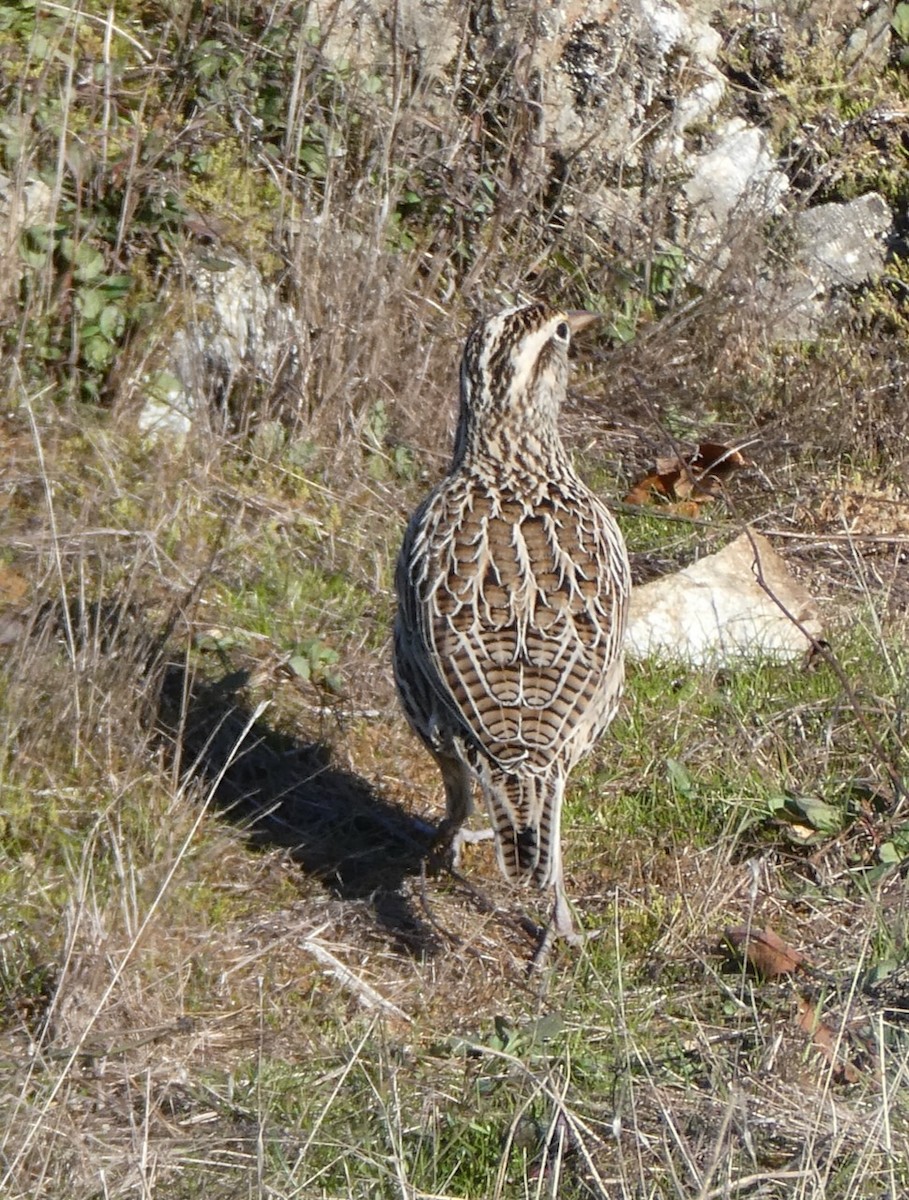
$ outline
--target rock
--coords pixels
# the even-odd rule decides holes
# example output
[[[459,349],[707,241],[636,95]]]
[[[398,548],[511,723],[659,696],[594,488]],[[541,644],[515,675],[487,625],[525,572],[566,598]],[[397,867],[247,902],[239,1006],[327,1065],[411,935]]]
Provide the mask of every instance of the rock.
[[[214,406],[227,411],[238,379],[253,379],[269,392],[295,363],[295,323],[293,310],[279,299],[276,288],[266,285],[257,269],[248,263],[236,262],[217,268],[199,263],[192,273],[193,287],[190,304],[182,294],[176,301],[179,308],[188,311],[190,317],[176,330],[159,360],[158,369],[147,377],[144,402],[138,417],[138,428],[155,439],[184,437],[200,414],[210,420]]]
[[[729,250],[723,246],[728,241],[730,224],[734,221],[751,221],[763,219],[780,210],[782,199],[788,188],[788,179],[777,167],[763,132],[738,118],[725,123],[716,131],[716,142],[712,149],[692,159],[694,170],[682,189],[691,209],[687,238],[697,255],[692,271],[693,278],[700,283],[706,282],[705,276],[714,276],[728,261]]]
[[[715,61],[723,42],[719,34],[703,21],[669,0],[628,0],[618,5],[593,1],[584,5],[556,4],[550,18],[551,37],[534,47],[532,65],[544,86],[541,98],[545,130],[555,135],[560,154],[577,154],[589,168],[599,161],[601,175],[619,166],[658,166],[685,156],[684,133],[695,123],[704,121],[716,111],[726,92],[726,82]],[[673,98],[665,118],[654,120],[664,97]]]
[[[794,254],[790,255],[793,265],[761,289],[779,315],[773,332],[779,340],[798,340],[813,336],[836,303],[840,292],[879,279],[885,264],[888,241],[893,231],[892,214],[884,199],[876,193],[869,193],[847,202],[817,205],[798,214],[793,221]]]
[[[717,666],[752,659],[790,660],[803,655],[812,643],[757,582],[756,570],[777,599],[815,639],[823,634],[817,606],[764,536],[744,533],[720,552],[704,557],[683,570],[633,589],[625,651],[631,659],[657,658],[683,661],[696,666]]]
[[[455,60],[462,46],[464,21],[463,12],[459,12],[444,0],[399,0],[388,20],[396,22],[396,38],[400,46],[416,58],[423,73],[430,78],[440,77],[446,68]]]
[[[449,0],[400,0],[394,5],[367,3],[362,0],[312,0],[307,9],[307,19],[313,44],[317,45],[327,61],[340,70],[368,73],[387,80],[396,77],[403,61],[428,78],[439,78],[454,62],[462,48],[466,13],[463,5]]]
[[[31,227],[45,225],[50,222],[53,209],[52,189],[39,179],[29,179],[22,186],[0,171],[0,310],[17,295],[24,268],[24,264],[19,252],[19,240],[24,230]]]
[[[889,64],[891,42],[891,22],[893,15],[892,6],[888,3],[881,3],[872,9],[857,27],[850,33],[843,51],[843,61],[849,70],[868,66],[883,72]]]
[[[796,236],[800,246],[797,263],[812,276],[817,288],[827,290],[837,287],[858,285],[876,277],[882,269],[886,248],[886,240],[892,228],[892,216],[884,199],[876,193],[869,193],[848,202],[818,205],[799,214],[795,221]]]

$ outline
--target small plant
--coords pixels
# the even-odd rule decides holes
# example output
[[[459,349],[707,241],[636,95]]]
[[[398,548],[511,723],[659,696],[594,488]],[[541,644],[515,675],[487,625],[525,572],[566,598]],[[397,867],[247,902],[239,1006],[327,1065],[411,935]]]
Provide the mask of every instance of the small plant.
[[[340,660],[338,652],[317,638],[308,638],[301,642],[287,662],[288,669],[303,682],[312,683],[317,687],[339,695],[343,689],[341,677],[335,669]]]
[[[35,337],[33,344],[41,358],[52,363],[67,362],[84,370],[88,389],[97,389],[97,377],[109,366],[129,319],[129,300],[134,281],[129,274],[109,273],[104,252],[88,240],[75,240],[66,224],[35,226],[24,231],[20,241],[20,254],[26,265],[32,269],[31,287],[38,290],[50,274],[56,301],[53,326],[43,318],[33,326]],[[53,337],[55,325],[60,340]]]
[[[364,427],[363,439],[370,477],[379,480],[391,477],[406,481],[414,479],[416,475],[416,467],[412,449],[402,444],[388,446],[389,418],[385,402],[380,399],[374,402],[369,411]]]

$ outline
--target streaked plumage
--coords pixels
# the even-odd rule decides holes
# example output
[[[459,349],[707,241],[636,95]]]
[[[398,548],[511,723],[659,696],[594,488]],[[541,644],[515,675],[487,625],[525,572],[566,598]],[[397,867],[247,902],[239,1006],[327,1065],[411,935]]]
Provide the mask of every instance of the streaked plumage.
[[[398,609],[394,640],[395,674],[406,717],[440,764],[448,800],[444,836],[453,839],[471,810],[471,782],[476,779],[485,797],[494,833],[499,864],[507,880],[555,888],[554,927],[568,937],[572,926],[563,890],[560,833],[561,804],[568,774],[614,718],[623,686],[622,646],[630,581],[624,542],[610,513],[577,476],[560,440],[556,419],[567,388],[569,335],[593,319],[589,314],[559,312],[542,303],[505,311],[477,325],[469,335],[462,362],[460,415],[451,472],[420,505],[408,524],[397,566]]]

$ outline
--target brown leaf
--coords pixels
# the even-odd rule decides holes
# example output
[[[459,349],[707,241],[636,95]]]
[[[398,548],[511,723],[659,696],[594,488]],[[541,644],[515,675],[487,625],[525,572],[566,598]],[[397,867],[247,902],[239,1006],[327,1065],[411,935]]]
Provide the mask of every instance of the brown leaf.
[[[702,442],[688,464],[695,473],[724,480],[738,469],[753,465],[739,450],[721,443]]]
[[[751,465],[739,450],[721,443],[703,442],[689,453],[661,456],[656,459],[655,471],[636,483],[624,499],[629,504],[650,504],[668,501],[686,500],[699,505],[713,498],[721,492],[723,481],[736,470]]]
[[[759,929],[742,926],[726,930],[725,937],[730,946],[738,953],[757,974],[766,979],[771,979],[797,970],[805,961],[803,955],[791,947],[769,928]]]
[[[29,590],[28,582],[9,567],[0,563],[0,604],[21,602]]]
[[[829,1024],[820,1018],[815,1003],[800,994],[797,999],[797,1011],[796,1024],[800,1030],[811,1036],[812,1043],[832,1066],[836,1079],[849,1083],[856,1083],[862,1075],[857,1067],[837,1053],[837,1033]],[[844,1049],[841,1043],[840,1050]]]
[[[675,496],[674,488],[679,472],[669,474],[651,473],[637,482],[625,497],[625,502],[631,504],[648,505],[658,501],[671,499]]]

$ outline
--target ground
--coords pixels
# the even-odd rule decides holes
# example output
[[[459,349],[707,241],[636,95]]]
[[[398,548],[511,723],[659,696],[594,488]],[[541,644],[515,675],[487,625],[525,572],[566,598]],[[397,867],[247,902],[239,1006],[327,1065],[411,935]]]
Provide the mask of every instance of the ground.
[[[517,188],[540,168],[522,98],[465,73],[455,89],[400,76],[411,97],[327,60],[305,4],[196,6],[177,22],[167,4],[86,4],[0,6],[0,162],[13,196],[40,181],[57,207],[16,241],[0,302],[0,1194],[13,1200],[306,1198],[771,1197],[896,1200],[909,1192],[906,741],[909,514],[905,251],[906,72],[898,24],[888,67],[844,69],[826,42],[842,33],[840,12],[802,31],[748,5],[723,25],[729,111],[763,120],[797,206],[879,190],[896,216],[886,277],[837,301],[811,341],[779,343],[751,290],[766,229],[737,230],[728,266],[706,292],[693,285],[672,240],[672,194],[628,260],[578,215],[576,172]],[[562,427],[580,472],[620,519],[638,584],[756,529],[766,535],[819,603],[827,639],[801,661],[705,667],[632,663],[621,714],[570,782],[564,824],[566,887],[588,941],[557,952],[531,977],[529,924],[545,916],[547,898],[506,887],[487,844],[467,852],[458,877],[424,867],[443,803],[438,772],[398,711],[389,663],[393,565],[408,513],[445,470],[457,408],[457,362],[470,319],[524,293],[605,317],[578,340]],[[176,328],[211,329],[194,275],[250,260],[299,333],[275,379],[249,361],[229,379],[212,370],[188,436],[149,440],[136,423],[141,403],[171,386],[161,359]],[[706,503],[622,500],[666,457],[707,440],[741,448],[748,461]]]
[[[151,462],[139,442],[120,441],[114,467],[108,419],[81,413],[78,426],[34,412],[7,419],[5,614],[3,661],[3,1021],[5,1195],[313,1196],[735,1195],[898,1196],[906,1185],[905,902],[899,718],[905,697],[905,614],[900,594],[902,527],[864,538],[856,513],[890,500],[850,489],[799,522],[784,501],[760,519],[823,601],[833,659],[713,670],[633,664],[622,714],[571,783],[564,830],[569,895],[590,938],[581,949],[561,947],[537,977],[526,974],[532,943],[520,920],[545,914],[544,898],[512,891],[499,879],[489,846],[468,850],[460,878],[426,875],[425,854],[442,805],[438,776],[395,705],[388,655],[391,566],[406,509],[421,481],[340,494],[275,462],[251,462],[227,442]],[[639,575],[733,536],[738,524],[719,500],[688,523],[671,514],[619,511]],[[751,507],[763,484],[749,472],[729,486]],[[770,939],[770,961],[746,948]]]

